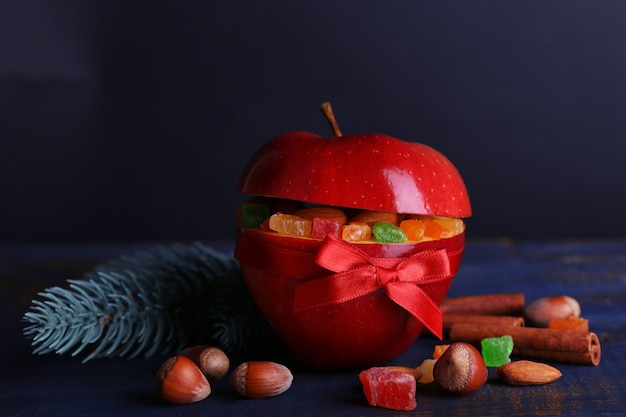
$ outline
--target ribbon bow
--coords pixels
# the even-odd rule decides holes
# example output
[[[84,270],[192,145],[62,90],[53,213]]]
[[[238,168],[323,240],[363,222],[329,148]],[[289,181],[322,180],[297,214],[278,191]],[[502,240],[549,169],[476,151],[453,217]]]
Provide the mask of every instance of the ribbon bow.
[[[384,288],[388,297],[415,317],[429,330],[441,339],[442,335],[442,313],[439,307],[420,286],[451,278],[449,258],[445,249],[424,251],[407,258],[381,258],[371,257],[360,249],[335,236],[329,235],[319,249],[315,263],[336,274],[300,283],[295,287],[294,309],[295,313],[318,307],[343,303]]]

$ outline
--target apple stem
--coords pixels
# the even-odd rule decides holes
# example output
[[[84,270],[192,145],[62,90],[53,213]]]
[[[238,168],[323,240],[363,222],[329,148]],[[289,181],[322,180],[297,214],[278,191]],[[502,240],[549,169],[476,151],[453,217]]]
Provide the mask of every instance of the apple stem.
[[[336,137],[342,136],[342,133],[338,125],[334,115],[332,109],[330,102],[325,102],[319,107],[329,123]]]

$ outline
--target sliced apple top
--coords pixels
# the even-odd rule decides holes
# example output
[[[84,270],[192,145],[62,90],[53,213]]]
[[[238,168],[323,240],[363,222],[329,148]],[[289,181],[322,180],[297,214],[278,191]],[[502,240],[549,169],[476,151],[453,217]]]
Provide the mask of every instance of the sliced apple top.
[[[404,141],[382,134],[367,134],[324,138],[308,132],[290,132],[279,136],[268,142],[253,155],[241,178],[238,189],[242,193],[275,197],[311,203],[389,212],[417,214],[442,217],[462,218],[471,217],[471,208],[466,186],[455,166],[443,155],[427,145]]]

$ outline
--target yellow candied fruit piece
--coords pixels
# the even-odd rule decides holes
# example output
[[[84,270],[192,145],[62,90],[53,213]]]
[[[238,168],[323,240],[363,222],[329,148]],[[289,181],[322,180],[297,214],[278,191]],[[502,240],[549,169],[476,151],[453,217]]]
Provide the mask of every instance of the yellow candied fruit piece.
[[[297,237],[310,237],[312,228],[312,221],[298,216],[287,214],[275,214],[269,217],[269,229],[282,234]]]
[[[461,219],[453,218],[441,218],[439,217],[434,219],[434,221],[442,225],[446,230],[441,237],[446,238],[458,235],[462,233],[465,229],[464,223]]]
[[[354,242],[365,241],[370,239],[372,235],[372,230],[370,226],[364,223],[351,223],[342,227],[342,239],[348,242]]]
[[[438,359],[426,359],[415,369],[423,374],[417,381],[422,384],[426,384],[434,382],[433,371],[434,366]]]

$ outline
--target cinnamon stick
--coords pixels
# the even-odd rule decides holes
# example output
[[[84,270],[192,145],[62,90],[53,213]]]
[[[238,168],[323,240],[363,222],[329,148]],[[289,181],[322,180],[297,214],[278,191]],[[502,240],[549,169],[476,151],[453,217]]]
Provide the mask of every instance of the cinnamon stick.
[[[477,326],[473,324],[456,324],[451,327],[449,336],[452,341],[464,341],[479,346],[482,339],[490,337],[498,337],[506,335],[510,335],[513,339],[514,346],[512,355],[531,358],[584,365],[599,365],[601,357],[601,346],[596,333],[567,330],[558,330],[546,328],[516,327],[491,325]]]
[[[502,293],[500,294],[490,294],[445,298],[440,305],[442,312],[452,314],[471,314],[494,315],[499,315],[522,316],[525,304],[525,298],[523,293]]]
[[[444,337],[448,337],[451,327],[456,324],[470,324],[477,327],[488,325],[493,325],[507,327],[520,327],[525,325],[524,318],[520,316],[498,315],[470,314],[447,313],[443,315],[443,333]]]

